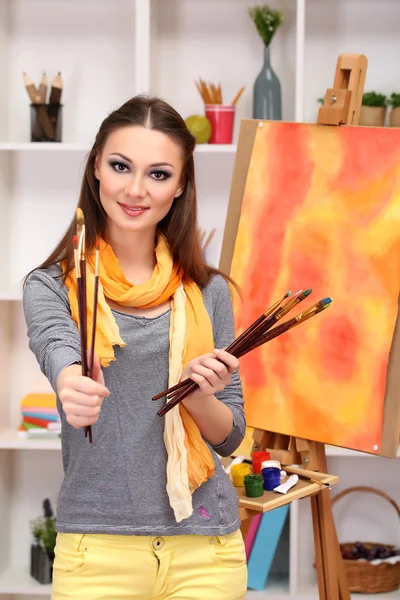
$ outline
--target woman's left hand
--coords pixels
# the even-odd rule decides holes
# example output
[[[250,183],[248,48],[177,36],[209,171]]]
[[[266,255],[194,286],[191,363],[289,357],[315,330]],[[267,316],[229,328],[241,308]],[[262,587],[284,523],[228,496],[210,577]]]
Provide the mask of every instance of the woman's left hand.
[[[231,383],[231,376],[239,367],[239,363],[238,359],[224,350],[217,349],[212,353],[208,353],[190,361],[187,365],[182,375],[182,379],[189,378],[199,386],[188,398],[195,398],[212,396],[221,391]]]

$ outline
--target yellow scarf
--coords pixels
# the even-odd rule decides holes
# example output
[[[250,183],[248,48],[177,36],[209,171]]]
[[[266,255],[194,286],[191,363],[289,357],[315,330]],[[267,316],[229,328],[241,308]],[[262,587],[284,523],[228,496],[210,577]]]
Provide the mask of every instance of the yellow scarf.
[[[111,246],[100,240],[101,252],[95,350],[102,366],[106,367],[115,359],[113,346],[118,345],[122,347],[126,345],[120,336],[117,324],[105,296],[122,306],[144,308],[160,305],[171,298],[171,310],[169,368],[168,387],[180,382],[184,366],[197,356],[213,351],[214,345],[212,327],[199,287],[193,282],[182,282],[182,270],[174,266],[171,254],[163,236],[159,236],[156,248],[156,265],[149,281],[140,285],[132,285],[125,277]],[[191,493],[214,474],[214,462],[210,451],[203,439],[197,426],[181,403],[164,415],[164,440],[168,456],[167,465],[167,492],[177,523],[193,514]],[[87,332],[91,332],[93,313],[94,276],[95,254],[90,252],[87,257]],[[74,269],[68,275],[66,282],[73,321],[79,324],[76,277]]]

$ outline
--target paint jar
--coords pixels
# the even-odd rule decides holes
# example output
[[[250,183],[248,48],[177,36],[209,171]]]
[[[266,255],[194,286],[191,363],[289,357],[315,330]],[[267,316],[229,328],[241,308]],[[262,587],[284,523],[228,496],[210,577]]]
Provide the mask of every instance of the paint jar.
[[[270,461],[264,461],[261,466],[262,468],[263,484],[264,490],[271,491],[276,487],[280,485],[280,480],[281,466],[279,461],[268,460]]]
[[[258,497],[262,496],[264,491],[263,486],[263,476],[256,474],[249,474],[244,477],[244,483],[246,495],[248,497]]]
[[[251,457],[252,459],[253,473],[257,474],[261,474],[261,466],[264,461],[266,461],[270,460],[270,453],[266,451],[256,451],[252,453]]]
[[[250,473],[250,465],[246,463],[241,463],[239,464],[232,465],[231,470],[232,481],[234,486],[239,487],[244,487],[244,477]]]

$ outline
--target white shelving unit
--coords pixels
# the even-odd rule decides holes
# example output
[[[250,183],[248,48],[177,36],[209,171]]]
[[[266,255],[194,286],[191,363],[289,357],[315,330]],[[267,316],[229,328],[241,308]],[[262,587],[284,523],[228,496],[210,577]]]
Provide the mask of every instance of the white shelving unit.
[[[199,226],[217,230],[208,252],[208,262],[218,265],[240,120],[251,117],[252,85],[262,66],[262,44],[246,12],[251,0],[23,0],[0,0],[0,76],[3,83],[0,105],[0,382],[0,599],[50,598],[50,586],[42,586],[29,577],[30,520],[39,514],[43,497],[49,497],[55,506],[62,470],[59,439],[25,439],[17,436],[20,398],[27,393],[51,390],[28,347],[21,302],[21,281],[24,275],[44,259],[61,236],[75,210],[85,158],[100,123],[107,113],[137,93],[151,93],[165,97],[184,117],[204,111],[193,81],[199,77],[220,82],[227,101],[243,84],[247,87],[238,105],[233,145],[226,146],[201,145],[195,150],[199,196]],[[337,55],[342,52],[364,52],[369,60],[366,89],[387,92],[400,91],[398,72],[400,2],[394,0],[375,0],[271,0],[270,5],[282,9],[286,19],[273,42],[272,63],[282,83],[284,120],[316,122],[318,106],[316,100],[332,84]],[[318,594],[313,562],[314,554],[309,501],[292,504],[289,522],[276,567],[264,592],[248,591],[249,600],[317,600]],[[29,143],[30,120],[29,103],[21,78],[24,70],[37,82],[45,69],[50,79],[61,69],[65,87],[63,94],[63,142],[58,144]],[[351,498],[343,500],[334,510],[340,540],[373,540],[399,544],[400,536],[394,517],[379,498],[356,496],[356,511]],[[351,485],[366,484],[385,490],[400,503],[399,462],[332,447],[327,448],[329,469],[341,477],[335,493]],[[385,599],[400,597],[398,592],[385,595]]]

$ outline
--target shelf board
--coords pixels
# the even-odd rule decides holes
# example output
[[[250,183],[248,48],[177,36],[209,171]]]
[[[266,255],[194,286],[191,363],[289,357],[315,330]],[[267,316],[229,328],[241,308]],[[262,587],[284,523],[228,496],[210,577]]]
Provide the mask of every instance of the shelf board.
[[[51,584],[47,585],[40,584],[40,583],[30,576],[28,567],[22,567],[14,566],[8,568],[0,574],[0,594],[29,595],[41,596],[46,595],[51,596]]]
[[[17,290],[3,291],[0,290],[0,301],[18,301],[22,300],[22,292],[21,290]]]
[[[51,595],[51,585],[44,585],[40,584],[30,576],[28,567],[19,567],[15,566],[7,569],[0,575],[0,594]],[[266,588],[260,591],[254,590],[248,590],[246,596],[246,600],[285,600],[289,598],[288,583],[288,579],[276,578],[271,575],[268,579]]]
[[[17,449],[22,450],[26,449],[49,450],[60,450],[61,446],[60,439],[56,438],[47,439],[39,438],[29,438],[29,439],[19,436],[14,429],[8,429],[6,430],[0,431],[0,449]],[[371,458],[371,454],[336,447],[326,446],[326,455],[334,457],[344,457]],[[400,458],[400,446],[397,453],[397,458]],[[0,294],[0,300],[2,299]]]
[[[0,142],[0,151],[15,152],[24,151],[36,152],[51,151],[84,152],[89,152],[91,148],[90,145],[78,143],[26,142]],[[237,148],[236,144],[200,144],[196,146],[195,152],[201,154],[227,154],[235,153]]]
[[[265,589],[261,590],[252,590],[248,589],[246,595],[246,600],[285,600],[289,598],[289,584],[288,577],[272,575],[268,576]]]
[[[237,144],[197,144],[195,152],[201,154],[205,153],[236,153],[237,148]]]
[[[59,437],[43,438],[27,438],[19,436],[16,430],[8,429],[0,432],[0,449],[27,450],[61,450],[61,441]],[[0,585],[0,591],[1,589],[1,583]]]
[[[80,152],[88,152],[91,146],[77,143],[35,142],[0,142],[0,151],[57,151]]]
[[[319,598],[318,587],[316,582],[312,581],[313,582],[299,582],[296,592],[296,600],[318,600]],[[355,600],[371,600],[372,596],[376,600],[390,600],[399,599],[399,590],[380,594],[373,594],[351,593],[351,598]]]

